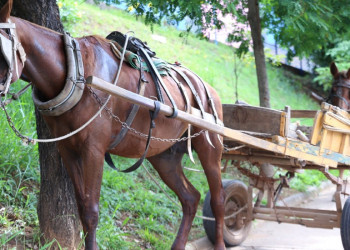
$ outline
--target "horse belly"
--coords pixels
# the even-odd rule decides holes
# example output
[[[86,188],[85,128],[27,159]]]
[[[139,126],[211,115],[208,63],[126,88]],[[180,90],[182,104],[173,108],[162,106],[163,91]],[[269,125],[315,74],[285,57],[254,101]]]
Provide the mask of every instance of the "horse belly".
[[[188,127],[188,125],[178,120],[164,117],[163,115],[159,115],[159,116],[155,121],[155,127],[152,131],[152,137],[147,155],[149,157],[156,155],[163,152],[169,148],[176,143],[179,138],[184,134]],[[129,130],[125,137],[119,145],[109,151],[110,153],[124,157],[131,158],[137,158],[143,155],[145,151],[148,132],[150,124],[150,120],[140,119],[135,119],[134,123],[130,126],[136,130],[132,131]],[[141,123],[144,126],[140,126]]]

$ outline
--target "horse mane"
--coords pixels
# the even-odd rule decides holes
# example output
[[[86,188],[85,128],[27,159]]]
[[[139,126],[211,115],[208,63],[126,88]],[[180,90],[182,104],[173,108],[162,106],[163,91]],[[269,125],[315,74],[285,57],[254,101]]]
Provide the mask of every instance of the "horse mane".
[[[37,24],[24,19],[12,16],[9,18],[13,19],[11,18],[18,20],[19,20],[24,23],[28,25],[31,25],[39,29],[48,31],[53,33],[60,34],[61,34],[61,33],[51,29],[44,26],[39,25]]]

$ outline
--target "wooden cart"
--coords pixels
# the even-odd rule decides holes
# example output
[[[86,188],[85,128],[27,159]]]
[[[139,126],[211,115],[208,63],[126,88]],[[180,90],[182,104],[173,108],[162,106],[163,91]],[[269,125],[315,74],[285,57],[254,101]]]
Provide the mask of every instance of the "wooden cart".
[[[348,199],[343,207],[340,197],[342,194],[349,195],[346,191],[346,182],[343,178],[343,170],[350,166],[350,115],[346,112],[328,104],[323,103],[320,111],[291,111],[288,107],[282,111],[244,105],[235,105],[223,104],[225,126],[217,125],[212,115],[206,114],[203,120],[199,110],[192,107],[190,113],[179,111],[177,119],[224,136],[224,143],[229,150],[223,152],[224,172],[230,162],[243,174],[249,177],[249,187],[237,180],[223,181],[226,194],[225,208],[226,214],[229,218],[225,220],[224,235],[227,246],[239,245],[247,236],[253,219],[259,219],[298,224],[310,227],[327,228],[341,228],[342,240],[345,249],[350,249],[350,200]],[[307,169],[316,169],[322,172],[337,188],[335,195],[336,211],[277,206],[276,202],[283,187],[288,187],[288,181],[293,177],[295,172]],[[154,109],[154,100],[149,99],[111,84],[95,77],[88,77],[87,82],[90,86],[119,97],[152,110]],[[272,164],[288,171],[287,175],[276,179],[272,176],[263,172],[263,164]],[[215,237],[214,221],[204,220],[204,226],[209,238],[213,241]],[[291,121],[292,118],[306,118],[314,118],[314,123],[312,127],[301,126]],[[243,167],[242,162],[248,162],[259,167],[261,173],[254,173]],[[209,200],[210,192],[206,197],[203,211],[203,215],[212,216]],[[171,107],[161,104],[159,112],[170,116],[173,112]],[[331,174],[328,169],[336,169],[340,171],[339,178]],[[257,199],[253,205],[253,189],[257,189]],[[268,194],[266,205],[262,205],[262,200],[264,193]]]
[[[325,228],[341,228],[343,244],[345,249],[350,249],[350,220],[349,216],[350,208],[350,200],[346,200],[345,207],[341,201],[341,195],[350,195],[346,190],[347,181],[343,179],[343,170],[349,169],[350,161],[350,116],[347,112],[323,102],[320,111],[300,110],[291,110],[287,107],[283,111],[251,106],[226,104],[223,105],[225,126],[249,135],[272,143],[279,147],[283,147],[284,151],[280,153],[237,142],[234,138],[224,137],[224,143],[229,150],[223,152],[224,172],[231,164],[249,179],[249,187],[237,180],[224,180],[224,186],[226,194],[226,217],[244,207],[248,208],[231,219],[226,220],[224,229],[225,243],[229,246],[235,246],[243,242],[248,234],[253,219],[258,219],[304,225],[308,227]],[[334,195],[336,211],[290,207],[276,205],[283,188],[288,188],[290,180],[296,172],[311,169],[316,169],[320,171],[337,187]],[[286,175],[277,178],[265,171],[266,164],[271,164],[288,171]],[[301,126],[296,122],[292,122],[293,118],[314,118],[313,127]],[[209,238],[214,240],[213,221],[204,221],[204,226]],[[212,216],[208,197],[204,203],[203,214],[207,216]],[[254,166],[259,172],[254,172],[244,166],[245,161]],[[339,177],[335,176],[328,171],[333,168],[339,171]],[[261,205],[264,194],[266,195],[266,205]],[[257,198],[253,204],[254,193]]]

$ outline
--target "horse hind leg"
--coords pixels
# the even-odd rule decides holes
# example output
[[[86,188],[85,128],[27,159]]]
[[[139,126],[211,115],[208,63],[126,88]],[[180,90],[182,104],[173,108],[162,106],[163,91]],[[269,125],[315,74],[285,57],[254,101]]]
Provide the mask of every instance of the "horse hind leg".
[[[225,196],[224,190],[222,185],[221,174],[221,163],[222,145],[219,139],[216,134],[210,133],[210,137],[211,141],[214,145],[213,147],[209,144],[206,138],[203,134],[197,138],[193,139],[193,146],[198,155],[200,161],[205,173],[208,182],[211,195],[211,199],[210,203],[216,222],[216,227],[215,250],[225,249],[225,245],[223,235],[224,220],[225,210],[224,208]],[[195,133],[199,131],[194,131]]]
[[[186,143],[176,143],[173,147],[166,151],[156,156],[148,158],[150,162],[159,174],[161,178],[165,183],[168,187],[174,191],[178,197],[181,203],[183,211],[183,215],[181,223],[178,232],[177,236],[173,244],[171,249],[185,249],[186,244],[193,220],[195,216],[200,198],[200,194],[193,186],[184,175],[181,164],[181,161],[186,150]]]

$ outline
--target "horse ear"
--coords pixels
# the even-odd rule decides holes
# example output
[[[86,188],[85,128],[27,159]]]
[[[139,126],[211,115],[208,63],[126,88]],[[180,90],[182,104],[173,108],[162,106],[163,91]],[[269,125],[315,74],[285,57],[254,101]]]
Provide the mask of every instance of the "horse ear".
[[[0,22],[7,22],[10,16],[11,10],[12,10],[13,0],[10,0],[1,8],[0,13]]]
[[[335,76],[337,73],[338,75],[338,70],[336,65],[333,61],[330,66],[330,70],[332,75]]]

